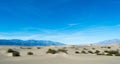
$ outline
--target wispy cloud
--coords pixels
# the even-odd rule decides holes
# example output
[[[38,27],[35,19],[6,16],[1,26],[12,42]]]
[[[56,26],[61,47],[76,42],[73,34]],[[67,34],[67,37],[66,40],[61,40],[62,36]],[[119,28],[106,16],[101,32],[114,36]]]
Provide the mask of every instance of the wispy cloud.
[[[60,32],[68,31],[74,28],[74,27],[77,27],[81,24],[79,23],[70,23],[66,25],[67,26],[57,30],[55,31],[62,31]],[[74,29],[74,30],[75,30],[76,29]]]
[[[72,23],[67,25],[69,26],[70,27],[71,27],[79,25],[79,23]]]
[[[49,40],[56,41],[68,44],[81,44],[92,43],[97,42],[103,40],[111,39],[120,38],[119,35],[120,37],[119,31],[120,33],[119,27],[113,26],[102,26],[98,27],[94,27],[81,31],[77,31],[70,33],[72,32],[65,32],[57,31],[53,31],[53,32],[52,34],[52,30],[46,30],[51,33],[50,34],[44,33],[31,33],[27,32],[29,33],[25,32],[7,33],[0,33],[0,38],[3,39],[21,39],[26,40],[30,39],[41,40]]]

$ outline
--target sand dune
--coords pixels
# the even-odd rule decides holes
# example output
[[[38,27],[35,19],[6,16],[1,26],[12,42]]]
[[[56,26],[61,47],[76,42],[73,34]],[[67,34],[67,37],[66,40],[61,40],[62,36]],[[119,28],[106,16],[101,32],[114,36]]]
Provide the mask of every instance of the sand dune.
[[[86,55],[88,56],[84,55],[79,55],[75,56],[69,55],[71,56],[65,55],[60,54],[58,55],[51,55],[37,56],[33,56],[19,57],[8,57],[10,58],[7,57],[3,59],[0,60],[0,64],[119,64],[120,60],[119,62],[120,58],[118,57],[112,57],[104,56],[100,56]]]
[[[69,47],[65,48],[70,52],[67,54],[63,53],[51,54],[46,54],[46,51],[50,48],[55,49],[64,48],[62,47],[41,47],[41,49],[36,49],[36,47],[32,47],[32,49],[21,49],[18,47],[6,47],[2,46],[4,47],[0,47],[0,64],[120,64],[120,57],[118,56],[101,56],[103,55],[98,56],[94,54],[76,54],[74,53],[76,50],[76,47],[75,50],[73,46],[73,48]],[[15,49],[21,53],[21,55],[22,56],[18,57],[7,56],[5,50],[9,49],[7,48],[11,48]],[[34,52],[34,55],[27,55],[27,51],[28,52],[30,51]],[[78,48],[77,51],[81,51],[82,50],[80,49],[84,47],[77,47]],[[100,49],[97,45],[96,47],[94,46],[97,50],[97,48]],[[87,48],[86,46],[87,49],[91,49],[92,47],[91,48],[89,47]]]

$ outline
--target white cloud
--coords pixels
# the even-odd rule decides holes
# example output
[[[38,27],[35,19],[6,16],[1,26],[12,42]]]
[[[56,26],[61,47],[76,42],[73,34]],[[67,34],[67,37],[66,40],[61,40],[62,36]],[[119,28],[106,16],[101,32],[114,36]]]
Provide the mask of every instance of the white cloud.
[[[76,23],[72,23],[74,24],[68,24],[68,26],[71,26],[69,27],[80,25]]]

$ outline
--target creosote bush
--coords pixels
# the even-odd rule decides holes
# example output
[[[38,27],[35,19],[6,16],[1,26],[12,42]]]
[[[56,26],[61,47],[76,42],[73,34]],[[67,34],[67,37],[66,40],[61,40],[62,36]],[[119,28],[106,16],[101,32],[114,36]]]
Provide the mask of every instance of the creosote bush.
[[[41,49],[41,47],[37,47],[37,49]]]
[[[91,51],[88,51],[88,53],[95,54]]]
[[[106,54],[106,56],[113,56],[113,54]]]
[[[7,53],[8,51],[8,53],[12,53],[12,56],[16,57],[21,55],[20,54],[19,52],[12,49],[8,49]]]
[[[57,51],[52,49],[48,49],[48,51],[46,53],[56,54],[57,52]]]
[[[106,50],[103,52],[108,53],[108,51]]]
[[[20,47],[20,49],[32,49],[32,47]]]
[[[29,52],[26,54],[30,55],[33,55],[33,52]]]
[[[112,55],[116,56],[120,56],[120,54],[118,50],[106,50],[102,53],[105,53],[101,55],[103,55],[110,56],[114,56]]]
[[[106,47],[109,49],[111,49],[111,47]]]
[[[104,55],[104,53],[98,53],[95,55]]]
[[[58,53],[61,52],[68,54],[67,51],[68,50],[62,49],[58,49],[57,51]]]
[[[67,51],[68,50],[62,49],[55,50],[53,49],[47,49],[49,50],[45,53],[49,53],[54,54],[62,52],[68,54]]]
[[[92,50],[95,50],[95,48],[92,48]]]
[[[14,57],[16,57],[20,56],[20,53],[17,51],[13,51],[15,52],[12,52]]]
[[[83,48],[83,50],[89,50],[87,48]]]
[[[119,54],[119,52],[114,50],[111,50],[106,53],[113,54]]]
[[[98,54],[101,52],[98,50],[96,50],[95,53]]]
[[[108,53],[105,55],[110,56],[114,56],[112,55],[119,56],[120,56],[119,50],[118,52],[117,50],[113,50],[107,51],[107,50],[103,52]]]
[[[81,53],[79,51],[75,51],[76,55],[77,54]]]
[[[80,51],[82,52],[80,53],[87,54],[86,51],[82,50],[84,51]]]
[[[114,55],[116,56],[120,56],[120,53],[116,54]]]
[[[12,49],[8,49],[8,51],[6,52],[11,53],[15,51]]]

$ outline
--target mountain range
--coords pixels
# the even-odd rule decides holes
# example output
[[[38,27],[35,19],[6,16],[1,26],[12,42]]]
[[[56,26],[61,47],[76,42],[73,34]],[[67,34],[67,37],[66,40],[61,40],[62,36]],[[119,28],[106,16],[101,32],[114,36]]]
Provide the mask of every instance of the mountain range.
[[[96,43],[99,44],[107,44],[105,45],[110,44],[120,44],[120,39],[112,39],[110,40],[106,40]]]
[[[65,44],[58,42],[51,41],[47,40],[27,40],[13,39],[9,40],[5,39],[0,39],[0,45],[9,45],[22,46],[60,46],[65,45]],[[106,40],[95,43],[93,44],[104,44],[102,45],[106,44],[104,45],[113,44],[120,44],[120,39],[112,39],[110,40]]]
[[[53,46],[51,45],[58,46],[65,45],[65,44],[58,42],[51,41],[45,40],[24,40],[14,39],[8,40],[4,39],[0,39],[0,45],[10,45],[23,46]]]

